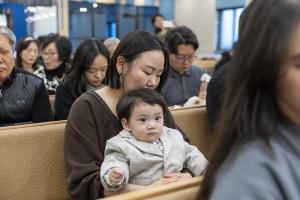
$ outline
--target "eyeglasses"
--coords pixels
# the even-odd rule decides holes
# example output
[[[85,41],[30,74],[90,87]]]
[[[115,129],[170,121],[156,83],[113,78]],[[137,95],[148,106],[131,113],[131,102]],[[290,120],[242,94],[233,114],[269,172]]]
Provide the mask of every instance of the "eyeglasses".
[[[45,56],[53,56],[59,52],[42,52],[42,55]]]
[[[190,55],[179,55],[175,54],[175,57],[176,61],[184,63],[185,61],[192,62],[198,57],[194,54]]]

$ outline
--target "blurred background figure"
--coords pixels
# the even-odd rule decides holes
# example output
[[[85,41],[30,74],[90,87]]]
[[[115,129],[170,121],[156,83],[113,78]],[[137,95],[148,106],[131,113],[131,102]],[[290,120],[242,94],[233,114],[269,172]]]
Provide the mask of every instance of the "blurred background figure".
[[[111,58],[118,45],[120,41],[118,38],[112,37],[111,38],[107,38],[104,42],[105,47],[108,49],[110,56]]]
[[[164,43],[166,35],[169,29],[174,28],[178,25],[177,24],[175,20],[171,21],[166,21],[164,16],[161,14],[157,13],[151,18],[151,22],[154,29],[154,34],[157,35]]]
[[[225,65],[225,64],[229,62],[231,58],[231,52],[229,51],[224,51],[221,55],[221,59],[217,62],[214,68],[214,72],[215,72]]]
[[[151,22],[154,28],[154,34],[159,35],[165,35],[167,31],[166,30],[163,26],[163,21],[164,23],[165,18],[164,16],[158,13],[156,14],[152,17]]]
[[[96,90],[104,86],[103,84],[107,69],[110,58],[109,53],[105,46],[100,40],[96,39],[88,39],[80,44],[73,57],[70,70],[66,73],[65,80],[56,88],[56,97],[54,106],[55,110],[55,119],[60,120],[67,119],[70,109],[74,101],[83,93],[90,90]]]
[[[49,34],[45,40],[42,45],[42,56],[44,63],[44,68],[40,69],[34,73],[45,80],[44,82],[48,90],[49,94],[55,94],[56,88],[62,80],[65,73],[69,65],[70,59],[71,59],[72,45],[70,41],[67,37],[63,36],[59,36],[58,34]]]
[[[39,67],[43,67],[42,66],[38,66],[37,61],[39,55],[38,44],[36,40],[30,37],[24,37],[18,44],[16,50],[17,54],[16,59],[16,66],[21,68],[31,73],[34,73]]]

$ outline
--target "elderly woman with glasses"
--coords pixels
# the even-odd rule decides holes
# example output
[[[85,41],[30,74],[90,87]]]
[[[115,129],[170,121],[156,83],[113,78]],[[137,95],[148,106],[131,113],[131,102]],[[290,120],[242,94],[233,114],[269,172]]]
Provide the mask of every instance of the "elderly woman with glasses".
[[[0,26],[0,103],[0,126],[4,126],[32,122],[41,122],[53,120],[53,117],[47,91],[42,81],[34,75],[14,66],[14,57],[13,55],[16,38],[13,32],[7,26]]]
[[[199,45],[197,38],[193,31],[187,27],[182,26],[177,28],[176,28],[169,31],[166,37],[166,41],[169,50],[171,67],[168,76],[167,82],[162,89],[162,94],[166,101],[169,106],[178,105],[182,105],[186,103],[191,97],[198,96],[201,84],[201,79],[202,75],[206,73],[206,70],[196,66],[192,66],[192,62],[197,58],[196,51]]]
[[[66,69],[69,67],[72,49],[72,45],[69,39],[64,36],[60,36],[57,34],[49,34],[46,38],[42,45],[42,56],[44,63],[44,68],[41,69],[35,72],[36,75],[43,79],[47,89],[48,89],[49,94],[55,94],[56,88],[62,80],[65,74]]]

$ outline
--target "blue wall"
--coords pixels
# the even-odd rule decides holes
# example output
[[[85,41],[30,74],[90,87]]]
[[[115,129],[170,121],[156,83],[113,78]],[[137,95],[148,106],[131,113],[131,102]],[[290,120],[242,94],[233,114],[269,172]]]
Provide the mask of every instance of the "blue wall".
[[[175,0],[160,0],[160,5],[159,10],[160,14],[161,14],[167,19],[165,20],[170,20],[174,19],[175,15]]]
[[[244,7],[245,5],[245,0],[216,0],[216,8],[219,9],[231,8],[236,7]]]
[[[0,9],[8,9],[11,11],[12,17],[12,21],[11,28],[15,35],[16,35],[17,41],[18,41],[23,37],[26,35],[25,15],[24,10],[24,6],[23,4],[13,3],[0,3]]]

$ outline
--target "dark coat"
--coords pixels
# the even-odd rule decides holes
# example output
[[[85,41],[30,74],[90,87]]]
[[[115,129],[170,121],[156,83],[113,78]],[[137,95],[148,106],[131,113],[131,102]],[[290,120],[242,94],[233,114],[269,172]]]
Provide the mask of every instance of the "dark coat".
[[[37,122],[53,121],[53,116],[47,90],[44,85],[42,80],[34,75],[21,69],[14,68],[10,76],[3,84],[0,88],[0,126],[8,125],[12,125],[22,123]]]

